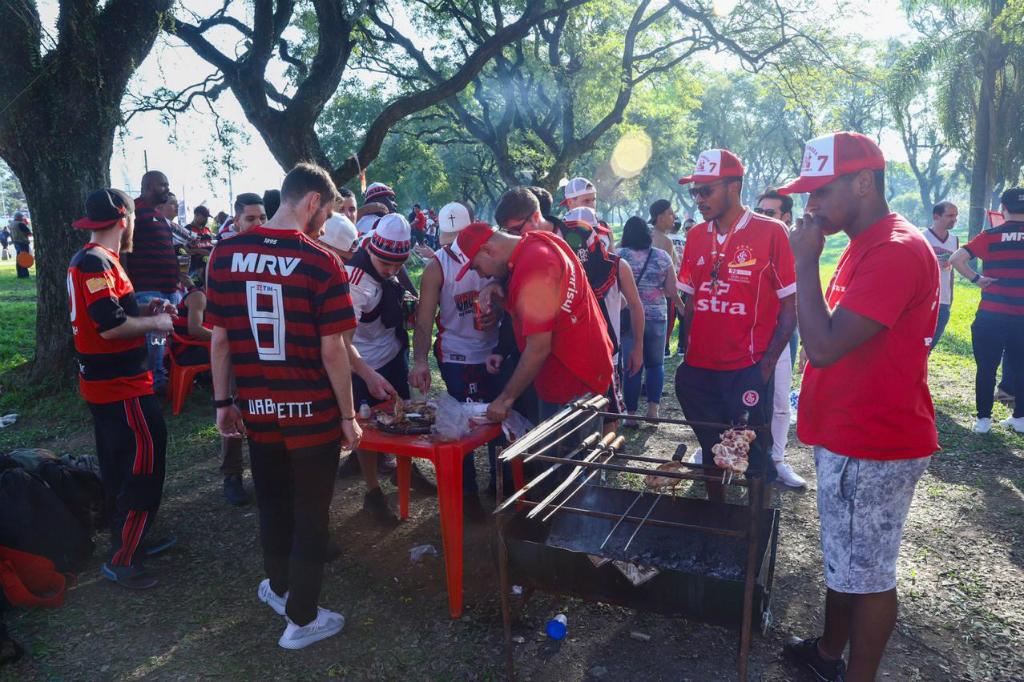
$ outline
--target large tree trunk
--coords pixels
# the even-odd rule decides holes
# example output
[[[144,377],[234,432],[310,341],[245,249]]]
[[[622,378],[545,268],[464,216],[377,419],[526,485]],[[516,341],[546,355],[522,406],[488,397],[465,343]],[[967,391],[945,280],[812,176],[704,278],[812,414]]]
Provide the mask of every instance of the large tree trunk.
[[[989,205],[989,197],[991,186],[991,162],[992,96],[994,92],[994,73],[987,69],[982,79],[981,92],[975,125],[975,134],[973,154],[973,165],[970,183],[969,236],[972,238],[985,228],[985,211]]]
[[[82,215],[84,199],[89,191],[109,185],[109,168],[114,132],[122,120],[120,106],[129,78],[151,49],[164,13],[169,9],[172,0],[108,0],[101,10],[96,0],[61,0],[57,25],[60,42],[45,54],[41,51],[42,29],[33,3],[22,3],[22,10],[15,9],[16,4],[0,2],[0,43],[9,48],[0,62],[0,101],[7,107],[0,119],[0,157],[5,159],[22,184],[32,215],[36,251],[37,293],[36,351],[32,369],[33,380],[51,387],[72,376],[73,358],[65,272],[70,259],[87,236],[71,228],[71,222]]]
[[[38,147],[29,164],[11,164],[21,182],[32,214],[35,243],[37,282],[36,352],[32,373],[33,378],[50,384],[63,385],[74,376],[74,356],[68,313],[67,268],[70,258],[86,241],[87,233],[72,228],[70,223],[83,215],[82,199],[90,190],[108,185],[110,149],[108,144],[105,154],[92,144],[79,142],[77,150],[69,144],[58,150]]]

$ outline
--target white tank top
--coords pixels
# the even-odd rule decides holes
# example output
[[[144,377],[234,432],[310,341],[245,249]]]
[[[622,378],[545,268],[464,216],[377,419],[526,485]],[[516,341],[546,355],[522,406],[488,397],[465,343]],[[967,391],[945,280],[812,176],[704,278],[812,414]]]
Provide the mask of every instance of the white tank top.
[[[497,326],[482,332],[474,328],[474,306],[481,288],[492,281],[471,270],[459,282],[454,281],[465,261],[463,255],[445,247],[437,251],[434,256],[441,267],[443,280],[439,298],[439,312],[437,318],[438,331],[435,346],[435,353],[439,362],[466,364],[483,364],[496,346],[498,338]]]

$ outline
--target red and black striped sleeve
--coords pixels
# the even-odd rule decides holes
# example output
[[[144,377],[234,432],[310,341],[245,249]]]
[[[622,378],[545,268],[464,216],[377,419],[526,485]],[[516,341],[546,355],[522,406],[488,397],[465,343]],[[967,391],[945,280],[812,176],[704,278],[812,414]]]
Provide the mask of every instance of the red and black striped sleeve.
[[[207,301],[207,305],[204,318],[205,322],[212,327],[225,327],[226,325],[223,319],[223,296],[219,273],[219,268],[216,268],[212,257],[207,272],[206,291]],[[216,248],[214,252],[216,255]]]
[[[998,235],[988,231],[983,231],[977,235],[963,247],[973,258],[978,258],[984,261],[989,258],[991,245],[998,241]]]

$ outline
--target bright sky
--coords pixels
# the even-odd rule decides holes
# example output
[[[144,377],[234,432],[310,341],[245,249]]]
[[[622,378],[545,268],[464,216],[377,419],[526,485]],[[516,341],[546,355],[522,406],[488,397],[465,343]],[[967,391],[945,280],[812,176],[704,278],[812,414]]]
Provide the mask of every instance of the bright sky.
[[[172,189],[188,208],[203,203],[215,211],[229,208],[230,196],[226,181],[210,183],[205,176],[204,159],[218,154],[212,142],[216,128],[205,104],[199,104],[202,113],[193,112],[179,116],[175,126],[177,141],[171,139],[171,129],[163,123],[158,113],[139,114],[131,120],[123,136],[116,138],[111,166],[111,181],[115,186],[137,189],[148,157],[149,168],[165,171],[171,181]],[[162,34],[129,86],[132,92],[142,94],[161,86],[176,89],[197,82],[212,71],[208,64],[177,40]],[[284,172],[271,155],[257,132],[247,122],[235,98],[228,90],[216,101],[216,109],[221,117],[234,123],[249,133],[251,142],[239,151],[242,169],[231,178],[234,193],[279,187]],[[864,16],[845,28],[852,35],[869,35],[879,41],[910,36],[912,32],[897,0],[865,0]],[[43,22],[54,33],[58,5],[56,0],[41,0],[38,4]],[[188,0],[185,4],[193,10],[213,13],[222,3],[218,0]],[[890,158],[905,159],[899,139],[883,139],[883,149]],[[395,25],[408,25],[403,15]],[[358,78],[350,72],[345,77]],[[249,3],[238,3],[243,8]]]

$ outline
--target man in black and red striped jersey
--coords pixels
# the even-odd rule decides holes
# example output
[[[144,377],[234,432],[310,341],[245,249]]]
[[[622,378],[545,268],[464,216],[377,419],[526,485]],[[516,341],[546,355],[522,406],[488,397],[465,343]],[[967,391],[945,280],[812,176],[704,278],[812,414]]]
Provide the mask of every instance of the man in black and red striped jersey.
[[[136,298],[141,306],[148,305],[151,300],[165,299],[176,305],[180,302],[179,283],[179,265],[173,242],[171,225],[156,208],[167,202],[171,195],[168,178],[161,171],[149,171],[143,175],[141,182],[141,196],[135,200],[135,220],[133,252],[127,257],[126,270],[136,293]],[[161,394],[166,388],[168,376],[163,362],[166,342],[166,336],[159,334],[149,334],[147,338],[148,366],[154,377],[154,389]]]
[[[111,552],[101,571],[104,577],[128,588],[143,589],[156,586],[156,579],[144,571],[141,559],[171,546],[173,538],[142,546],[153,523],[160,503],[165,470],[166,430],[160,407],[153,393],[152,376],[146,365],[146,333],[170,333],[174,308],[169,302],[157,299],[141,311],[131,284],[119,261],[119,253],[132,251],[133,206],[130,198],[119,190],[102,189],[90,194],[86,201],[86,217],[75,222],[73,227],[91,231],[90,242],[72,258],[68,271],[70,317],[80,369],[79,386],[94,419],[97,452],[111,525]]]
[[[328,515],[341,447],[354,448],[362,435],[354,414],[348,349],[342,333],[356,327],[346,275],[333,255],[314,241],[332,208],[338,193],[327,172],[314,165],[300,164],[287,174],[282,186],[280,207],[270,221],[218,245],[211,256],[207,285],[207,322],[212,325],[211,358],[218,431],[225,437],[238,437],[247,432],[267,578],[258,587],[258,598],[288,621],[278,645],[296,650],[340,632],[345,618],[318,606],[328,534]],[[230,395],[232,373],[238,389],[237,399]]]
[[[976,398],[977,420],[973,431],[984,433],[990,430],[996,372],[1005,349],[1004,378],[1011,375],[1013,383],[1008,391],[1017,397],[1012,416],[1000,423],[1020,433],[1024,433],[1024,377],[1024,186],[1007,189],[1000,198],[1005,222],[982,232],[950,257],[949,262],[962,275],[982,289],[980,304],[971,328],[973,349],[976,361]],[[973,271],[968,263],[971,258],[978,258],[984,263],[984,275]]]

